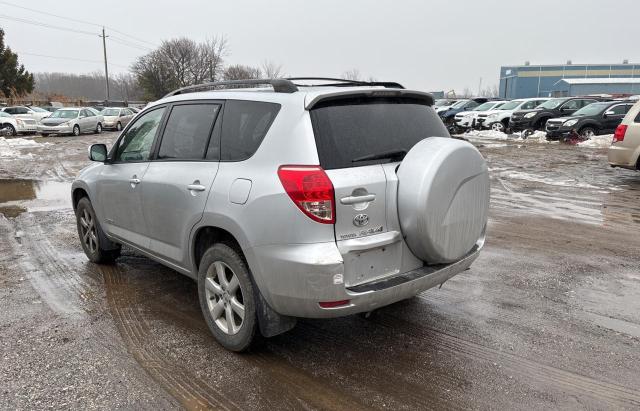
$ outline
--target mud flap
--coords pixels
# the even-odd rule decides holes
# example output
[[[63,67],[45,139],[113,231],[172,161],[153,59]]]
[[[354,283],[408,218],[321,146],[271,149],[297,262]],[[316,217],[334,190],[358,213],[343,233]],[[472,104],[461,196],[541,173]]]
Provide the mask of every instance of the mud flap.
[[[278,335],[293,329],[297,322],[297,318],[281,315],[274,311],[268,304],[257,287],[254,281],[254,289],[256,290],[257,314],[260,331],[262,335],[267,338]]]

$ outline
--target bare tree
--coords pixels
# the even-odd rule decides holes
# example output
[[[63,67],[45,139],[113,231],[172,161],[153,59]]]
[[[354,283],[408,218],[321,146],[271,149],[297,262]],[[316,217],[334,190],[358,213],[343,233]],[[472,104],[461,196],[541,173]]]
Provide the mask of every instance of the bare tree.
[[[254,79],[258,79],[262,78],[262,72],[260,68],[256,67],[247,66],[237,64],[239,65],[232,65],[227,67],[224,72],[224,80],[237,80]]]
[[[105,92],[104,87],[105,79],[103,74],[99,72],[82,74],[62,73],[37,73],[34,75],[35,83],[35,88],[34,92],[45,97],[57,96],[56,98],[63,96],[73,99],[102,100],[105,96]],[[143,100],[143,94],[142,90],[133,76],[127,73],[123,73],[109,78],[112,85],[111,96],[113,100]]]
[[[282,65],[275,64],[273,61],[265,60],[261,67],[262,73],[265,78],[279,78],[284,76],[283,69]]]
[[[224,58],[227,54],[227,40],[223,37],[213,37],[202,43],[198,43],[190,39],[183,37],[162,42],[159,48],[139,58],[132,66],[132,70],[141,86],[145,91],[148,98],[155,99],[174,89],[208,81],[215,81],[222,77]]]
[[[463,90],[462,95],[461,93],[460,97],[465,98],[472,97],[473,95],[473,93],[469,87],[465,87]]]
[[[361,74],[359,70],[355,68],[352,69],[344,72],[343,72],[341,76],[344,79],[349,80],[360,81],[361,79]]]

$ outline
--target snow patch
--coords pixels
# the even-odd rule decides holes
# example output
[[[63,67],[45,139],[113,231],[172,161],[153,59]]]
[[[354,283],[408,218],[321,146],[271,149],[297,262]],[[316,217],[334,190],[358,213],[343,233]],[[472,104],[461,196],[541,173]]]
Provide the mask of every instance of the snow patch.
[[[462,135],[466,138],[477,141],[484,140],[497,140],[506,141],[504,140],[533,143],[548,144],[558,143],[555,141],[548,141],[546,138],[546,132],[542,131],[537,131],[525,138],[523,137],[523,133],[519,132],[512,134],[506,134],[500,131],[488,130],[471,130]]]
[[[35,141],[27,139],[21,138],[10,138],[0,137],[0,158],[30,159],[33,158],[33,154],[31,153],[22,154],[18,149],[29,148],[38,148],[50,145],[50,143],[39,143]]]
[[[576,144],[581,147],[594,148],[607,148],[612,144],[613,135],[600,135],[591,137],[590,139],[583,142]]]

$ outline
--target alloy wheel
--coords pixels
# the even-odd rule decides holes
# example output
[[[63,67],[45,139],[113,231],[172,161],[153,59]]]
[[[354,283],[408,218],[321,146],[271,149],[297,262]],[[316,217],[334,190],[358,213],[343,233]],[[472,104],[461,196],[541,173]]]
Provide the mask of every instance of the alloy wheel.
[[[221,261],[217,261],[210,265],[207,271],[205,283],[205,293],[209,311],[212,318],[217,327],[226,334],[233,335],[239,332],[244,322],[245,310],[243,295],[240,285],[238,277],[228,265]]]
[[[492,123],[491,127],[493,131],[497,131],[502,132],[504,131],[504,126],[501,122],[497,122],[493,124]]]
[[[591,138],[596,135],[593,129],[588,128],[584,130],[583,130],[581,134],[583,137],[587,138]]]
[[[80,217],[81,232],[82,240],[87,249],[92,253],[95,253],[98,247],[97,233],[94,219],[86,208],[82,210],[82,214]]]

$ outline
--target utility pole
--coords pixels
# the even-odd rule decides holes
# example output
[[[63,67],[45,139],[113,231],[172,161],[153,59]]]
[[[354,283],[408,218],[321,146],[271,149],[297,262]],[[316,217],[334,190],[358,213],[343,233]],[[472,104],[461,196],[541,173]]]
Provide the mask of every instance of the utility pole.
[[[108,68],[107,58],[106,45],[106,39],[105,30],[103,26],[102,31],[102,35],[99,37],[102,37],[103,44],[104,62],[105,69],[106,91],[106,105],[108,105],[109,104],[110,96],[109,79]]]

